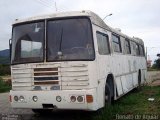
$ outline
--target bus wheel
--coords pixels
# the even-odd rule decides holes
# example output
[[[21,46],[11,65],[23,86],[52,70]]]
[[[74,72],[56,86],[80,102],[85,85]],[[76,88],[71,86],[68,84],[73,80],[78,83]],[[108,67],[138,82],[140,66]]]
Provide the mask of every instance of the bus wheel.
[[[139,70],[138,75],[138,85],[137,90],[141,90],[141,72]]]
[[[52,112],[52,109],[32,109],[33,112],[37,114],[47,114]]]
[[[111,91],[109,86],[107,82],[106,84],[105,89],[105,105],[110,105],[111,103]]]

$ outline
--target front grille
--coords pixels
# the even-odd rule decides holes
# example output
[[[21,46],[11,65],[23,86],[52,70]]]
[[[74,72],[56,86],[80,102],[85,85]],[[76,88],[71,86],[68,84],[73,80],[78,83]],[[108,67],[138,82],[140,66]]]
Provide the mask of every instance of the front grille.
[[[34,85],[47,85],[51,84],[54,85],[58,85],[59,83],[58,68],[58,67],[54,68],[34,68]]]
[[[44,82],[34,82],[34,85],[46,85],[51,84],[56,85],[60,83],[57,81],[46,81]]]
[[[49,71],[53,72],[54,71],[58,71],[58,68],[34,68],[34,70],[35,72],[40,71]]]
[[[11,72],[12,86],[12,90],[31,90],[32,88],[32,76],[31,72],[32,74],[32,69],[28,67],[25,67],[25,68],[22,66],[23,67],[19,66],[21,67],[17,66],[12,66],[11,68]]]
[[[84,89],[88,88],[89,84],[88,66],[87,64],[77,64],[63,65],[62,63],[61,68],[61,72],[62,86],[62,90],[77,89]]]
[[[18,65],[12,66],[12,89],[15,90],[59,90],[82,89],[87,89],[89,86],[89,78],[88,65],[87,63],[75,62],[71,62],[67,63],[54,63],[34,64],[30,64]]]
[[[52,87],[53,85],[53,89],[56,89],[55,86],[60,86],[58,87],[62,90],[77,89],[83,89],[88,88],[89,83],[88,72],[88,65],[86,64],[62,64],[59,66],[55,67],[54,65],[47,68],[45,65],[37,66],[37,68],[34,68],[34,84],[35,86],[39,86],[50,85]],[[39,68],[39,67],[43,67],[44,68]]]

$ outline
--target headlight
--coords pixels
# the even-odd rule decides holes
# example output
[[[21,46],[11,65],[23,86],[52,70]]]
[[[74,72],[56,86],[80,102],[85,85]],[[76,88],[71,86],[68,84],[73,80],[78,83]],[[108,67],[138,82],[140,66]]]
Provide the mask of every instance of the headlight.
[[[33,96],[33,98],[32,98],[34,102],[37,102],[38,101],[38,97],[37,96]]]
[[[83,96],[78,96],[77,99],[78,102],[83,102]]]
[[[22,96],[20,96],[19,99],[20,102],[23,102],[24,101],[24,97]]]
[[[75,96],[71,96],[70,99],[73,103],[74,102],[76,101],[76,97]]]
[[[14,96],[14,99],[17,103],[18,99],[18,96]]]
[[[56,96],[56,100],[59,102],[61,102],[61,100],[62,100],[60,96]]]

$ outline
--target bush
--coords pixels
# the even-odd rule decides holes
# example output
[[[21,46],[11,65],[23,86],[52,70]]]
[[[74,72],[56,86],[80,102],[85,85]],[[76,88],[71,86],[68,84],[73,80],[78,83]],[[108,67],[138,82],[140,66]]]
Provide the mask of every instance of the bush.
[[[3,78],[0,78],[0,93],[9,91],[11,88],[11,86],[10,86],[1,79]]]
[[[1,76],[6,75],[10,75],[11,74],[10,69],[10,65],[6,65],[0,64],[0,74]]]

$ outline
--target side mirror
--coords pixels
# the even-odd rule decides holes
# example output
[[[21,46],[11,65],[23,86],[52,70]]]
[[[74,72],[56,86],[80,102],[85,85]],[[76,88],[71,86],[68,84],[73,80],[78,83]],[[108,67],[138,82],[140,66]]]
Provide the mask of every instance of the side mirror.
[[[11,59],[12,47],[12,39],[9,39],[9,50],[10,54],[9,52],[10,58],[10,62],[11,64]]]

